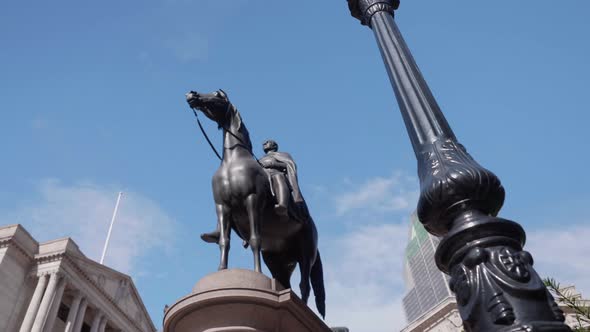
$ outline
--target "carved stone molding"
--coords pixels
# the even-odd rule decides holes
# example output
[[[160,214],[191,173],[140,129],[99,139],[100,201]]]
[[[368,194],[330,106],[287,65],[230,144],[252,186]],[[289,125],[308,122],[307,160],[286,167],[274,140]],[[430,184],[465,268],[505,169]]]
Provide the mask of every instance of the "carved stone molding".
[[[361,24],[364,25],[370,26],[371,18],[375,13],[384,11],[389,13],[393,15],[395,10],[400,6],[400,0],[348,0],[348,5],[351,12],[352,16],[360,20]]]
[[[99,274],[97,278],[97,282],[98,284],[101,288],[105,286],[106,280],[106,278],[104,274]]]
[[[0,249],[3,248],[7,247],[12,243],[12,239],[8,238],[3,238],[5,239],[0,239]]]
[[[5,248],[15,248],[20,255],[28,261],[32,261],[34,259],[24,248],[11,238],[3,238],[5,239],[0,239],[0,249]]]
[[[130,290],[128,281],[123,279],[119,281],[119,284],[116,293],[114,297],[114,301],[117,303],[121,303],[124,299],[130,296]]]
[[[37,256],[36,255],[35,260],[38,264],[42,264],[55,261],[59,261],[65,257],[65,252],[60,252],[58,253],[54,253],[41,256]]]

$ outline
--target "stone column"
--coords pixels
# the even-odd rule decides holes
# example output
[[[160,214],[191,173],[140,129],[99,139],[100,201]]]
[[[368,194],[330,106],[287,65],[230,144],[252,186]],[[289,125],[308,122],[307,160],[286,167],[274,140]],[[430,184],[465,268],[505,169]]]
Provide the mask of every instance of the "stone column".
[[[71,305],[70,308],[68,316],[66,320],[66,325],[64,331],[67,332],[72,332],[76,320],[77,314],[82,298],[82,293],[78,291],[77,291],[76,295],[75,295]]]
[[[34,293],[27,310],[23,321],[19,332],[28,332],[30,331],[39,308],[45,288],[47,284],[48,278],[48,274],[44,274],[39,276],[36,287]]]
[[[394,20],[393,14],[399,5],[399,0],[347,0],[352,15],[373,30],[405,123],[418,163],[418,172],[421,190],[417,208],[418,217],[428,232],[443,237],[435,253],[435,258],[438,268],[451,276],[450,287],[456,296],[458,308],[467,331],[571,331],[564,323],[564,316],[533,267],[533,259],[531,254],[523,250],[526,236],[523,228],[515,222],[497,217],[505,199],[505,191],[497,176],[477,163],[457,140],[421,73]],[[492,137],[499,134],[497,128],[485,133]]]
[[[60,277],[58,273],[55,272],[50,275],[49,282],[47,288],[44,293],[41,303],[30,332],[41,332],[43,328],[45,322],[54,296],[56,291],[57,285]]]
[[[76,318],[75,323],[72,330],[74,332],[79,332],[81,329],[83,324],[86,311],[88,305],[88,301],[84,298],[81,303],[78,311],[76,315]]]
[[[56,293],[53,298],[43,330],[47,332],[53,332],[53,326],[57,317],[57,315],[61,302],[65,288],[67,284],[67,280],[64,276],[60,281],[57,287]]]
[[[97,310],[97,311],[95,314],[95,316],[92,323],[90,332],[98,332],[98,330],[104,316],[101,312]]]
[[[108,321],[108,318],[105,316],[102,321],[98,329],[98,332],[104,332]]]

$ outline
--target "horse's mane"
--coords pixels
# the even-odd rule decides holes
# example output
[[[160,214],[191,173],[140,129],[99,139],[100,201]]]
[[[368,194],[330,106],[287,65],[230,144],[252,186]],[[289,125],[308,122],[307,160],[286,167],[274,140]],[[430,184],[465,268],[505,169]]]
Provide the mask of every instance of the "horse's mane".
[[[237,124],[235,129],[237,131],[233,134],[241,133],[243,136],[243,142],[242,142],[252,153],[252,145],[248,130],[243,123],[241,115],[237,108],[232,104],[230,103],[231,107],[230,108],[231,116],[233,119],[232,123],[233,123]]]

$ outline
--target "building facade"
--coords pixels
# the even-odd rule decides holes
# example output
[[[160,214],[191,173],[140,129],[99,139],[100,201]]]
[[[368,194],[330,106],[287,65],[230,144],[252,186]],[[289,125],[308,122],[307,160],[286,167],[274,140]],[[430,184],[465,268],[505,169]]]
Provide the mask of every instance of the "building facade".
[[[0,331],[39,332],[155,332],[156,330],[130,277],[87,258],[72,239],[66,238],[39,243],[20,225],[0,226]]]
[[[431,235],[427,232],[419,221],[415,212],[410,217],[409,241],[405,251],[405,279],[408,290],[407,294],[403,297],[403,307],[408,321],[411,322],[416,320],[428,312],[440,303],[455,298],[448,286],[448,276],[441,272],[437,267],[434,260],[434,255],[439,239]]]

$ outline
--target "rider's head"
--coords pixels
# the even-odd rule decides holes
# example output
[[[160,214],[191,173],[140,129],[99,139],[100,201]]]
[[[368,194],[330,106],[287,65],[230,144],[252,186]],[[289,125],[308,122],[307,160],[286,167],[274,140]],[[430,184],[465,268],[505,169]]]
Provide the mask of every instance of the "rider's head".
[[[265,153],[268,153],[270,151],[276,152],[278,149],[278,143],[277,145],[276,141],[272,140],[268,139],[270,140],[266,140],[263,144],[263,149]]]

